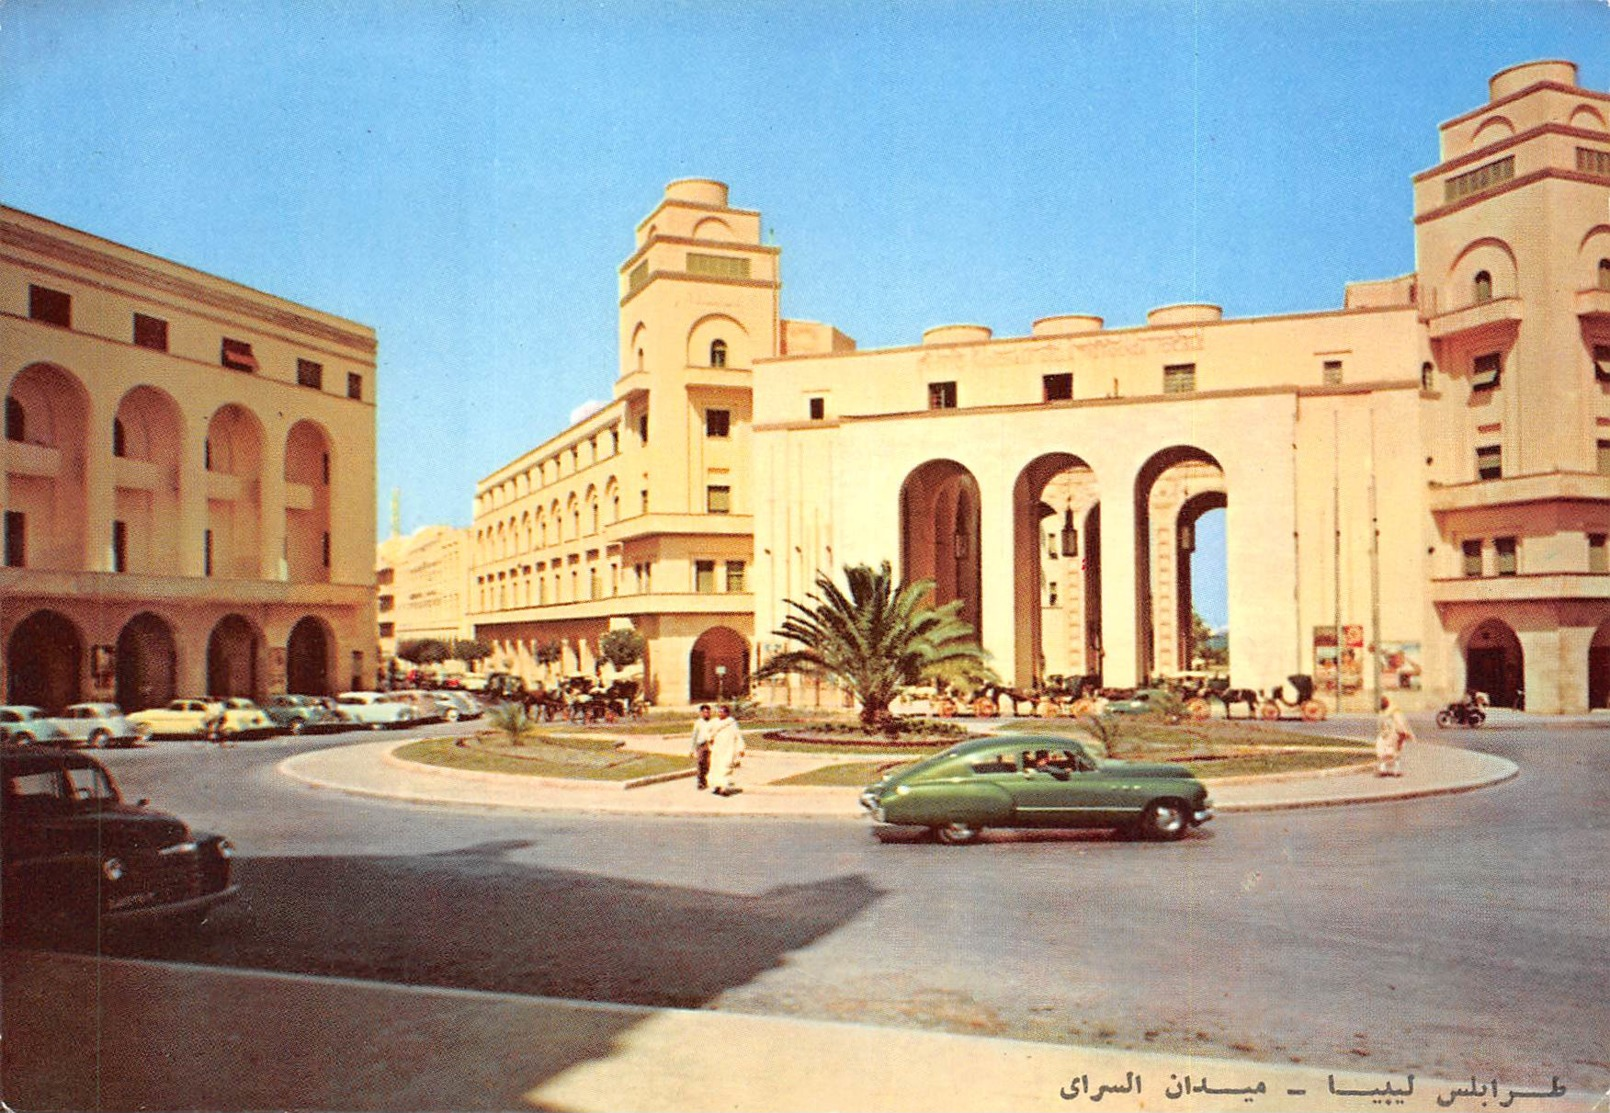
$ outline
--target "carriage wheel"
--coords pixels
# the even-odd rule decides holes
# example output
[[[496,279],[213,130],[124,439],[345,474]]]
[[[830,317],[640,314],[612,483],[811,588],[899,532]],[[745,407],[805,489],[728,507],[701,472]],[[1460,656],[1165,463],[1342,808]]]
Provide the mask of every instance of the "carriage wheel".
[[[1199,697],[1192,699],[1185,704],[1185,713],[1194,721],[1200,722],[1209,719],[1211,715],[1211,707],[1206,699]]]
[[[1301,704],[1301,715],[1304,722],[1317,722],[1324,721],[1327,716],[1326,707],[1320,701],[1311,699]]]
[[[974,701],[973,706],[975,717],[994,717],[997,710],[997,705],[995,701],[987,698],[980,697]]]
[[[1274,701],[1267,701],[1260,705],[1258,710],[1259,718],[1266,721],[1273,721],[1280,719],[1280,708]]]

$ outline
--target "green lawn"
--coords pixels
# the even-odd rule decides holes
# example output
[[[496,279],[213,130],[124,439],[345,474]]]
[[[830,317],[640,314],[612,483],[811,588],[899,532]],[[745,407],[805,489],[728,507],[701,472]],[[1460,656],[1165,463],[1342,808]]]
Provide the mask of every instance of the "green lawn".
[[[467,770],[525,775],[608,781],[622,781],[693,768],[689,756],[649,754],[618,748],[605,739],[548,737],[516,748],[491,738],[429,739],[408,744],[395,751],[400,759]]]

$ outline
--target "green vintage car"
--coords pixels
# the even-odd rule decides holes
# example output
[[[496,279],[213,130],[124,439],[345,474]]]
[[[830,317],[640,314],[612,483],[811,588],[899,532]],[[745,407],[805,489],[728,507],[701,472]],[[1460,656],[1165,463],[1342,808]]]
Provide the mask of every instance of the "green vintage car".
[[[1214,816],[1205,786],[1181,765],[1098,759],[1080,743],[1065,737],[1020,735],[973,739],[914,765],[892,772],[862,792],[861,802],[877,823],[929,827],[941,842],[951,845],[971,844],[986,827],[1043,828],[1113,828],[1150,839],[1176,840]]]

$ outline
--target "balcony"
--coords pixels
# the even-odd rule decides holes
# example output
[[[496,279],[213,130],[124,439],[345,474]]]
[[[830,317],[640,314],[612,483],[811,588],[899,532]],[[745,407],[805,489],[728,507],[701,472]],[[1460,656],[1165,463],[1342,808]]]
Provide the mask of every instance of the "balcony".
[[[1429,490],[1429,507],[1436,514],[1538,503],[1569,501],[1610,501],[1610,476],[1584,473],[1556,472],[1466,483],[1447,486],[1432,484]]]
[[[11,475],[24,475],[45,478],[57,478],[62,472],[62,455],[59,449],[51,446],[15,441],[6,441],[6,468]]]
[[[642,594],[624,594],[579,601],[478,611],[471,615],[478,629],[484,630],[513,624],[605,619],[651,615],[683,615],[710,616],[754,613],[754,596],[750,593],[698,593],[653,592]]]
[[[321,606],[367,607],[375,600],[373,583],[288,582],[262,579],[234,579],[222,577],[126,574],[23,568],[0,568],[0,596],[91,598],[103,601],[122,601],[160,603],[227,603],[233,606],[256,604],[285,604],[298,607]]]
[[[1432,580],[1431,599],[1435,605],[1475,604],[1491,607],[1527,602],[1610,600],[1610,573],[1543,572],[1510,576],[1465,577]]]
[[[1575,309],[1578,317],[1590,320],[1596,318],[1602,320],[1610,317],[1610,289],[1592,288],[1580,291],[1575,296]]]
[[[1438,313],[1433,299],[1425,319],[1431,340],[1441,340],[1485,331],[1496,332],[1518,328],[1523,316],[1521,299],[1514,297],[1499,297]]]
[[[751,515],[729,514],[693,514],[651,513],[623,520],[605,527],[605,536],[608,543],[614,544],[659,535],[740,536],[749,537],[753,531],[753,519]]]

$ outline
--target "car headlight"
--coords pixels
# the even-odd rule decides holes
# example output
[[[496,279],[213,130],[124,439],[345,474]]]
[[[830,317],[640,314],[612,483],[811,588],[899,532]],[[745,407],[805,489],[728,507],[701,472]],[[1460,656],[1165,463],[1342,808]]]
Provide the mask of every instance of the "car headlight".
[[[232,843],[226,838],[219,838],[216,843],[216,850],[220,858],[229,859],[233,857],[235,850]]]
[[[118,858],[109,858],[102,864],[102,874],[108,881],[117,882],[125,876],[126,871],[123,863]]]
[[[895,791],[897,795],[905,795],[909,793],[910,789],[908,785],[902,784],[896,787]]]

